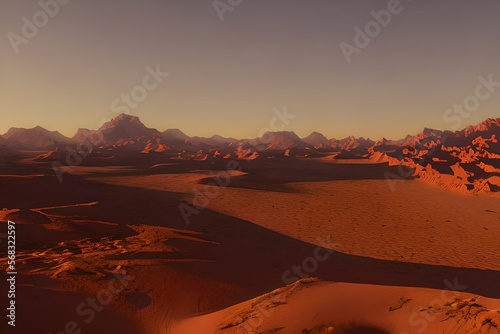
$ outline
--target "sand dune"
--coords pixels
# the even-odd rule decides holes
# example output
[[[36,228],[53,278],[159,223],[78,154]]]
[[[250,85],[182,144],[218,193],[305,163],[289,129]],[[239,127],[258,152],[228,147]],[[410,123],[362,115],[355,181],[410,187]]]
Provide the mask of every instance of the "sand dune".
[[[497,325],[500,320],[500,301],[458,292],[411,288],[401,288],[354,284],[322,282],[311,279],[305,279],[256,298],[215,313],[181,321],[173,327],[171,334],[198,333],[214,333],[218,334],[275,333],[286,334],[305,333],[326,334],[357,333],[374,334],[393,333],[397,334],[410,333],[498,333]]]

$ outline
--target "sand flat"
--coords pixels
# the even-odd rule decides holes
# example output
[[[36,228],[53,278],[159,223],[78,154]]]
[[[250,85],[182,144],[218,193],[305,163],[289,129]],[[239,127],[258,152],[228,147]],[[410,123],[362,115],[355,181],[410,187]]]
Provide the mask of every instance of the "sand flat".
[[[442,190],[417,180],[399,182],[393,192],[385,180],[337,180],[333,181],[286,183],[293,192],[278,192],[229,187],[218,187],[216,196],[209,198],[208,209],[245,220],[296,239],[316,244],[328,237],[336,246],[336,250],[345,253],[387,260],[495,270],[500,269],[500,245],[496,237],[500,232],[500,218],[499,199],[487,196],[467,195]],[[197,182],[208,175],[194,173],[124,177],[101,177],[92,179],[101,182],[185,193],[185,200],[193,202],[193,188],[203,193],[206,186]]]

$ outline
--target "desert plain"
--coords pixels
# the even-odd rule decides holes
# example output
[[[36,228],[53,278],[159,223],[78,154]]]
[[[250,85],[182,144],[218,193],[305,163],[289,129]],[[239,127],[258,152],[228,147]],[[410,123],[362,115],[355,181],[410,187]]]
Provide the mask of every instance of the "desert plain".
[[[227,170],[227,161],[181,161],[162,164],[156,156],[141,159],[141,166],[109,165],[97,158],[89,158],[84,165],[68,168],[61,183],[47,163],[33,163],[33,153],[24,152],[16,163],[1,165],[2,220],[16,221],[18,275],[17,279],[18,331],[31,332],[50,333],[175,333],[474,333],[495,333],[499,317],[500,225],[499,198],[450,192],[417,180],[398,181],[393,189],[383,176],[388,164],[327,164],[290,158],[272,162],[238,161],[239,170]],[[195,211],[182,214],[178,203],[194,204],[200,205]],[[117,292],[109,291],[110,281],[114,279]],[[223,186],[208,182],[215,178],[225,182]],[[94,299],[97,307],[88,306],[88,298]]]

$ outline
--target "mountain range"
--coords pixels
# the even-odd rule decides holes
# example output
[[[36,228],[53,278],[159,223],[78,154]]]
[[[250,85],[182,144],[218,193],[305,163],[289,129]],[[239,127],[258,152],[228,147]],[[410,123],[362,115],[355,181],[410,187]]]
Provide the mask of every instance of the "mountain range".
[[[490,139],[498,134],[500,123],[500,118],[494,119],[488,119],[474,126],[469,126],[460,131],[453,132],[426,128],[421,132],[413,136],[409,135],[405,139],[395,140],[390,140],[383,138],[377,141],[351,136],[341,139],[328,139],[322,133],[314,132],[304,138],[300,138],[292,131],[268,132],[259,138],[249,139],[243,139],[227,138],[217,135],[208,138],[204,137],[190,137],[178,129],[171,129],[161,132],[153,128],[146,127],[138,117],[125,114],[121,114],[96,130],[80,128],[72,138],[68,138],[56,131],[49,131],[39,126],[30,129],[18,128],[10,128],[7,133],[0,135],[0,145],[26,150],[46,150],[62,148],[68,145],[75,146],[88,141],[93,145],[92,149],[108,149],[119,148],[142,152],[149,146],[158,148],[147,152],[156,152],[159,147],[161,152],[168,151],[198,150],[203,149],[207,151],[225,149],[229,147],[246,147],[258,152],[263,151],[271,151],[302,150],[326,152],[339,152],[348,157],[364,157],[371,152],[392,152],[403,147],[414,147],[419,145],[430,146],[435,146],[441,143],[451,146],[463,147],[471,144],[473,140],[480,136],[484,139]]]
[[[350,136],[342,139],[329,139],[320,133],[314,132],[302,139],[292,131],[267,132],[262,137],[250,139],[227,138],[217,135],[210,137],[190,137],[178,129],[169,129],[162,132],[144,125],[138,117],[121,114],[95,130],[79,129],[71,139],[55,131],[50,131],[38,126],[32,129],[10,128],[6,134],[0,136],[0,153],[18,150],[47,151],[39,156],[39,160],[62,160],[68,150],[98,154],[118,155],[122,153],[163,154],[171,158],[200,160],[228,158],[251,160],[279,157],[318,158],[341,161],[343,159],[364,159],[376,163],[405,166],[414,170],[413,175],[445,187],[469,192],[490,191],[497,192],[500,188],[500,118],[489,118],[478,124],[469,126],[459,131],[447,131],[425,128],[420,133],[397,140],[382,139],[375,141],[367,138]]]

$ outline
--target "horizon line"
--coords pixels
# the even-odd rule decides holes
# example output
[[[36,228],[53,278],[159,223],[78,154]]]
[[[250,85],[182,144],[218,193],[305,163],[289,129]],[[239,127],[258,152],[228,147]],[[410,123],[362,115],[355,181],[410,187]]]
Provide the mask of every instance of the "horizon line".
[[[104,124],[124,115],[128,116],[132,118],[137,118],[147,129],[153,129],[161,133],[171,130],[178,130],[190,138],[210,138],[214,136],[220,136],[226,138],[232,138],[238,140],[249,140],[261,137],[238,137],[222,135],[216,132],[210,136],[206,137],[198,135],[189,135],[183,130],[177,127],[168,128],[164,130],[160,130],[155,127],[150,127],[144,122],[143,122],[139,116],[126,113],[121,113],[116,116],[105,121],[101,120],[101,124],[98,128],[94,129],[79,127],[69,136],[57,129],[54,130],[38,125],[32,127],[12,126],[4,133],[0,134],[0,138],[7,134],[10,130],[14,129],[31,130],[39,127],[50,132],[57,132],[70,140],[72,138],[77,134],[79,130],[85,130],[96,131],[100,129]],[[342,139],[351,137],[375,140],[379,140],[383,139],[390,140],[399,140],[404,139],[409,136],[413,136],[427,129],[442,131],[458,132],[463,130],[470,126],[476,126],[488,120],[499,120],[500,118],[492,116],[484,118],[481,122],[475,123],[467,123],[465,126],[460,124],[460,128],[450,129],[437,128],[430,126],[426,126],[419,132],[413,134],[409,133],[400,138],[388,138],[383,135],[375,139],[375,137],[350,135],[343,137],[331,137],[319,131],[313,130],[304,136],[297,135],[297,132],[292,129],[273,131],[264,127],[259,130],[261,131],[265,129],[270,130],[263,132],[263,134],[267,132],[275,133],[284,132],[290,132],[296,134],[301,140],[314,133],[318,133],[329,139]],[[462,117],[461,120],[465,120]]]

